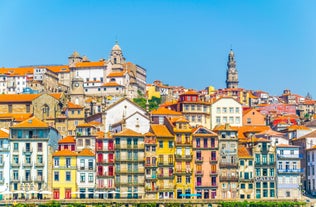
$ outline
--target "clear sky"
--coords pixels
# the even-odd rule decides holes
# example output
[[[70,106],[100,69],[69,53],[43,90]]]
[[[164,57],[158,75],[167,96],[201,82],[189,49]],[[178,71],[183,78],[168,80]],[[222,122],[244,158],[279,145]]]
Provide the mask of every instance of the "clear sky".
[[[147,68],[147,80],[149,84],[156,80],[160,80],[171,85],[178,85],[199,90],[211,85],[217,88],[225,88],[226,65],[228,53],[231,47],[234,51],[239,73],[239,86],[246,89],[263,90],[275,95],[281,94],[284,89],[291,89],[293,93],[297,93],[305,96],[309,91],[316,99],[316,70],[315,66],[316,56],[316,1],[300,0],[230,0],[172,0],[140,0],[110,1],[92,0],[87,1],[71,0],[0,0],[0,67],[15,67],[23,65],[52,64],[67,64],[67,58],[73,51],[77,51],[82,55],[87,55],[91,61],[96,61],[102,58],[108,58],[110,51],[117,39],[127,60]]]

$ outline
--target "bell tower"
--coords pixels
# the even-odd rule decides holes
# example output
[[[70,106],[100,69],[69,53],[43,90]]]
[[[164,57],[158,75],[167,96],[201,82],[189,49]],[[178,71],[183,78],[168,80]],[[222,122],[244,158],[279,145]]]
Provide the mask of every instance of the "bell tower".
[[[70,92],[70,101],[75,104],[79,105],[84,106],[84,100],[85,96],[84,87],[84,80],[80,77],[78,75],[74,77],[73,78],[71,83]]]
[[[112,63],[112,68],[113,72],[119,72],[123,71],[123,64],[125,63],[125,59],[123,55],[122,51],[117,41],[116,42],[111,51],[110,59],[111,65]]]
[[[226,81],[226,88],[238,88],[238,82],[239,84],[238,77],[238,72],[236,68],[236,63],[233,50],[231,49],[228,56],[227,68]]]

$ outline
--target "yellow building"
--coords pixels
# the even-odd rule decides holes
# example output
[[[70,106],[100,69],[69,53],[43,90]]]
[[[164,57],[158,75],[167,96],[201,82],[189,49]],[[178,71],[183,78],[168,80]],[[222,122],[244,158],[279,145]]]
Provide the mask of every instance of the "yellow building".
[[[161,199],[174,198],[174,174],[173,170],[174,166],[174,137],[165,125],[151,124],[151,132],[155,134],[157,142],[157,147],[156,151],[158,160],[157,165],[157,181],[158,197]]]
[[[183,117],[178,117],[170,120],[170,123],[172,127],[175,141],[175,173],[174,171],[175,177],[174,181],[175,183],[175,193],[177,199],[186,198],[191,198],[191,194],[193,194],[194,190],[193,164],[192,143],[192,129],[189,122]]]
[[[156,88],[158,87],[152,84],[147,84],[146,87],[146,91],[148,99],[151,100],[153,96],[159,98],[160,98],[161,94],[160,96],[160,92],[159,88]]]
[[[53,154],[53,164],[52,168],[53,174],[52,184],[53,192],[53,199],[65,199],[76,198],[77,196],[77,191],[76,193],[77,187],[76,181],[77,163],[77,153],[73,151],[67,150],[69,149],[63,149],[65,150],[58,151],[54,153]]]

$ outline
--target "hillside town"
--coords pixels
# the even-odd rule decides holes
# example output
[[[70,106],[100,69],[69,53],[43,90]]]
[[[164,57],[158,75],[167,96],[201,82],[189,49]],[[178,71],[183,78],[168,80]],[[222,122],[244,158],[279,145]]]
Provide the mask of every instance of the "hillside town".
[[[316,164],[316,102],[310,94],[305,95],[293,94],[290,89],[285,89],[281,95],[274,96],[265,91],[240,88],[234,50],[228,51],[227,67],[223,66],[223,82],[226,77],[226,88],[217,89],[213,86],[208,86],[201,90],[169,85],[159,80],[147,84],[147,70],[138,64],[127,61],[117,41],[110,51],[110,56],[94,62],[74,51],[68,58],[68,63],[64,65],[37,65],[13,68],[5,67],[0,69],[0,199],[91,199],[95,198],[106,199],[277,199],[301,199],[303,195],[316,196],[315,174]]]

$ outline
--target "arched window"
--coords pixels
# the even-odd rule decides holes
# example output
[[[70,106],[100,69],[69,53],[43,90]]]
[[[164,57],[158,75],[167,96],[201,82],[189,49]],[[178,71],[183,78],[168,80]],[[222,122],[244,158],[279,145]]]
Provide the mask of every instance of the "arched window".
[[[43,115],[46,115],[44,116],[49,117],[50,111],[50,109],[48,105],[46,104],[44,104],[42,108]]]

